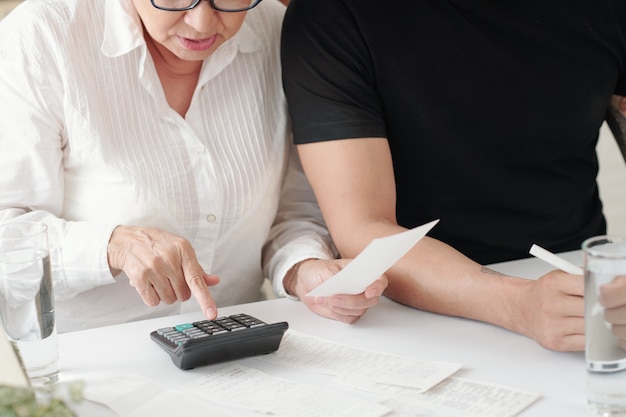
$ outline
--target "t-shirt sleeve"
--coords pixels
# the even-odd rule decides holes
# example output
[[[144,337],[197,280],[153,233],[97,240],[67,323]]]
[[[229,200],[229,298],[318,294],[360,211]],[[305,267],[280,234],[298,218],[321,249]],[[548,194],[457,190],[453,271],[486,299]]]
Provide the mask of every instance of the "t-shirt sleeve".
[[[614,6],[618,8],[615,11],[615,19],[617,20],[616,24],[621,30],[621,42],[623,50],[622,59],[622,68],[623,68],[621,76],[619,79],[613,94],[624,96],[626,96],[626,30],[626,26],[623,19],[626,17],[626,2],[616,2]]]
[[[614,93],[621,96],[626,96],[626,72],[624,75],[623,73],[621,78],[618,82],[615,90]]]
[[[358,16],[340,0],[292,0],[284,20],[281,47],[283,82],[293,124],[294,141],[298,144],[337,139],[365,137],[386,137],[384,114],[376,89],[372,59],[358,25]]]

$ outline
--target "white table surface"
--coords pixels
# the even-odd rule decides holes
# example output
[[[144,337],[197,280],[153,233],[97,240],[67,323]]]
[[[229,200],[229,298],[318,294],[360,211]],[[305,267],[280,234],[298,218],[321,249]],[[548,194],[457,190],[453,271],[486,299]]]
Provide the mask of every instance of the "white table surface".
[[[421,360],[456,362],[464,364],[456,376],[514,387],[539,393],[541,398],[519,415],[523,417],[566,417],[591,416],[586,408],[585,391],[585,366],[583,353],[564,353],[551,351],[541,347],[531,339],[495,326],[466,319],[433,314],[406,307],[385,298],[380,304],[366,313],[357,323],[349,325],[318,317],[297,301],[279,299],[234,306],[220,309],[220,315],[247,313],[267,322],[288,321],[290,327],[298,331],[361,348],[411,356]],[[152,378],[167,387],[177,387],[223,365],[216,365],[183,371],[175,367],[168,356],[149,338],[149,333],[158,328],[201,319],[200,315],[195,313],[62,334],[59,338],[62,373],[61,380],[83,379],[88,385],[90,376],[103,372],[136,373]],[[537,259],[528,259],[492,265],[495,270],[529,278],[536,278],[554,268]],[[76,408],[80,417],[114,416],[112,412],[100,405],[84,402]],[[262,369],[277,376],[284,376],[281,369],[254,359],[245,359],[237,362]],[[575,264],[582,265],[582,254],[577,251],[561,255]]]

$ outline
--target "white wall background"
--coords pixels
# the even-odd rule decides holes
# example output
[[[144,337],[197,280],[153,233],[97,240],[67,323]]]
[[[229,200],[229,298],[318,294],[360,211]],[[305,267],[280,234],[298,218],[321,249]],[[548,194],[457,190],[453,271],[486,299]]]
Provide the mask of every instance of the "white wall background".
[[[10,10],[18,4],[21,0],[0,0],[0,19],[6,15]]]
[[[606,123],[602,127],[597,150],[600,163],[600,171],[598,177],[601,198],[604,204],[604,209],[608,225],[608,233],[611,234],[626,236],[626,164],[618,147]]]

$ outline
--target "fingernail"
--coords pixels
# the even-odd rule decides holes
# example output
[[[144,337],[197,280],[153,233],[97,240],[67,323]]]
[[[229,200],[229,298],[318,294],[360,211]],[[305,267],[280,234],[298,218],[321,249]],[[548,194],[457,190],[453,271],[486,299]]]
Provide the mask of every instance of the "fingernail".
[[[217,316],[215,308],[211,307],[209,308],[207,308],[205,312],[206,316],[208,319],[212,319],[216,317]]]

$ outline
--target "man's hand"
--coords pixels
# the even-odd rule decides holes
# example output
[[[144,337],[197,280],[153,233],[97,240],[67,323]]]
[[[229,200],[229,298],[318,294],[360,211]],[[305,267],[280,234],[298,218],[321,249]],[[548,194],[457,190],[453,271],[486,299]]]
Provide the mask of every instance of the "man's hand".
[[[584,300],[584,280],[582,276],[569,274],[557,270],[549,273],[536,280],[528,280],[527,285],[527,291],[523,299],[523,305],[519,306],[523,328],[521,332],[533,338],[541,345],[549,349],[560,351],[583,351],[585,347]]]
[[[195,297],[207,319],[214,319],[217,315],[216,305],[207,287],[215,285],[220,281],[217,276],[206,274],[198,262],[193,248],[186,239],[155,228],[118,226],[112,233],[108,247],[108,262],[113,274],[117,275],[121,271],[125,272],[133,286],[147,306],[156,306],[161,302],[168,304],[189,299],[191,295]]]
[[[328,297],[307,297],[307,293],[344,268],[351,261],[346,259],[328,260],[310,259],[300,263],[296,270],[296,275],[290,283],[290,292],[300,298],[310,310],[321,316],[347,323],[354,323],[370,308],[377,305],[379,298],[388,285],[386,276],[381,276],[373,283],[369,285],[363,293],[356,295],[349,295],[345,294]]]
[[[620,341],[620,346],[626,350],[626,276],[617,276],[611,283],[600,286],[599,303],[605,307],[605,319],[612,324],[612,331]]]

